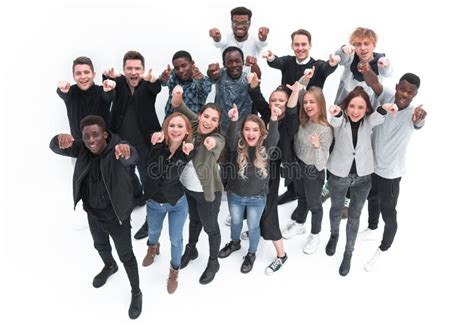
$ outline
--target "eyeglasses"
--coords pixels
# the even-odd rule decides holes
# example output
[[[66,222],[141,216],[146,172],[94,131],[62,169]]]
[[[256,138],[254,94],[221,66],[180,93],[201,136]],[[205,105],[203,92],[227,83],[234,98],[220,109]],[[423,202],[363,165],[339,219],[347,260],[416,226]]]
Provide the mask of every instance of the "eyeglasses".
[[[250,21],[246,20],[248,21],[240,21],[232,20],[232,25],[235,26],[241,26],[245,27],[250,25]]]

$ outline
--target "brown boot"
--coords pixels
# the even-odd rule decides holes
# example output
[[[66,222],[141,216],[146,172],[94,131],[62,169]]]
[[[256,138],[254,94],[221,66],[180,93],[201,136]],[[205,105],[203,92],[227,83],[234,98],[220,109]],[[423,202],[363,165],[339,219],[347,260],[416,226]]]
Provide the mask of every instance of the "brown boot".
[[[151,265],[154,261],[155,256],[158,255],[159,255],[159,248],[160,244],[158,243],[155,245],[148,246],[148,250],[146,255],[144,258],[142,265],[145,267]]]
[[[178,276],[179,270],[180,269],[176,270],[172,268],[174,267],[170,266],[170,270],[167,285],[167,290],[169,294],[173,294],[176,290],[178,286]]]

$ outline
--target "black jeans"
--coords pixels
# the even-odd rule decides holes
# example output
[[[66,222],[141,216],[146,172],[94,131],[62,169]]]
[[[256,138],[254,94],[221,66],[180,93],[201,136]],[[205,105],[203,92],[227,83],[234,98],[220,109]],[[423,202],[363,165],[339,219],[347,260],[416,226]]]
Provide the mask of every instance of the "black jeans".
[[[131,230],[130,219],[125,220],[121,225],[117,222],[102,221],[96,218],[92,215],[88,213],[88,219],[89,227],[93,240],[95,248],[106,266],[110,266],[116,263],[112,255],[111,250],[112,250],[108,236],[112,237],[118,255],[125,268],[132,289],[132,293],[137,293],[140,291],[139,284],[139,276],[137,262],[133,252],[131,237]]]
[[[393,179],[387,179],[373,173],[372,176],[372,188],[369,194],[368,199],[369,229],[377,229],[380,215],[382,213],[382,218],[385,224],[382,241],[380,247],[382,251],[388,250],[392,244],[398,228],[397,219],[397,212],[396,208],[399,195],[401,177]]]
[[[145,144],[135,145],[134,146],[137,151],[138,155],[138,164],[130,166],[130,173],[132,178],[132,182],[133,192],[135,198],[143,196],[143,183],[146,179],[148,163],[149,155],[149,149],[148,145]],[[139,178],[135,172],[135,168],[138,168]]]
[[[218,216],[220,208],[222,192],[215,192],[215,200],[211,202],[207,202],[204,197],[204,193],[185,190],[186,197],[188,202],[189,212],[189,245],[194,246],[197,244],[201,230],[204,228],[204,231],[208,234],[209,240],[209,254],[211,258],[217,258],[221,242],[221,236],[218,221]]]
[[[298,161],[301,171],[300,177],[294,179],[294,184],[296,193],[298,200],[297,211],[295,220],[297,223],[304,224],[307,217],[308,209],[312,214],[312,221],[311,234],[318,234],[321,230],[321,226],[323,215],[323,209],[321,201],[321,193],[325,177],[325,170],[320,171],[313,165],[306,165],[303,161]]]

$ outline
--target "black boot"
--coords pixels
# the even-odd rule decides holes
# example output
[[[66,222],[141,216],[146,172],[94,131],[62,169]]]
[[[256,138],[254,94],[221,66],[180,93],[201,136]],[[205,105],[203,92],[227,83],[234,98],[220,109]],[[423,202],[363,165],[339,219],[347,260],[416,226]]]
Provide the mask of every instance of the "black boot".
[[[134,238],[138,240],[143,239],[147,237],[148,237],[148,225],[146,220],[145,222],[141,227],[136,233],[134,236]]]
[[[341,264],[339,269],[339,273],[341,276],[345,276],[349,273],[350,269],[351,261],[352,254],[350,253],[345,252],[343,258],[343,260]]]
[[[182,255],[181,260],[181,264],[180,268],[183,269],[186,267],[191,260],[195,260],[198,256],[198,252],[196,247],[189,244],[187,244],[185,248],[184,254]]]
[[[219,251],[218,256],[220,258],[224,258],[228,257],[231,253],[240,249],[241,248],[240,241],[241,240],[234,241],[232,240],[224,246],[224,248]]]
[[[206,268],[199,280],[200,283],[204,285],[210,283],[214,278],[220,267],[219,263],[217,258],[209,258],[209,260]]]
[[[118,265],[115,263],[111,266],[104,266],[104,267],[101,271],[101,272],[96,275],[93,280],[93,286],[96,288],[102,287],[106,282],[109,277],[113,274],[116,273],[118,269]]]
[[[140,290],[138,293],[134,294],[132,293],[131,301],[129,309],[129,315],[130,319],[135,319],[139,317],[141,313],[142,309],[142,293]]]
[[[240,269],[242,273],[248,273],[252,270],[256,257],[255,253],[250,253],[250,252],[244,257],[244,261],[242,264],[241,269]]]
[[[338,235],[332,235],[332,233],[326,247],[326,254],[329,256],[333,256],[335,253],[337,245],[338,239]]]

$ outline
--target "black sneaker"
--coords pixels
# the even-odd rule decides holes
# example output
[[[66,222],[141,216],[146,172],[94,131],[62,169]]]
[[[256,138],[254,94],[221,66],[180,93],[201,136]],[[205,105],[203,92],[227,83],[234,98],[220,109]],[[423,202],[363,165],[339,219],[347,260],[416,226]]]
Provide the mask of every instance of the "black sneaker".
[[[255,253],[249,253],[244,257],[244,261],[242,264],[241,269],[240,269],[242,273],[248,273],[252,270],[256,257]]]
[[[240,249],[240,247],[241,249],[240,240],[236,241],[231,241],[224,246],[224,248],[219,251],[218,256],[220,258],[224,258],[228,257],[231,253]]]
[[[188,244],[185,246],[185,250],[181,258],[181,263],[180,268],[183,269],[187,266],[190,261],[196,259],[198,256],[198,252],[196,247]]]
[[[142,309],[142,292],[140,291],[139,293],[133,294],[132,292],[131,302],[129,307],[129,311],[128,311],[130,319],[135,319],[139,317],[141,313]]]
[[[286,252],[285,255],[282,257],[278,257],[265,269],[265,273],[268,275],[271,275],[278,271],[288,259]]]
[[[136,233],[134,236],[134,238],[138,240],[143,239],[147,237],[148,237],[148,224],[146,220],[145,222],[141,227]]]
[[[118,265],[115,263],[114,265],[110,266],[104,266],[104,267],[101,271],[101,272],[96,275],[93,280],[93,285],[95,288],[99,288],[103,286],[107,281],[107,280],[112,274],[116,273],[118,269]]]

